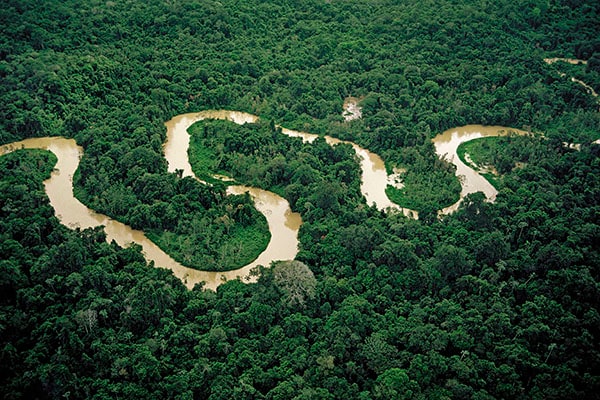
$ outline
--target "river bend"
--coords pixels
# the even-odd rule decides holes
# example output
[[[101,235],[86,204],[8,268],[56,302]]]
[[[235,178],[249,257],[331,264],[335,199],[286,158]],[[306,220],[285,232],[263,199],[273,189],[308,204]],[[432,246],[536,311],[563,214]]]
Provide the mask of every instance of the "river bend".
[[[238,185],[229,186],[228,193],[237,194],[249,192],[258,210],[266,217],[271,235],[271,239],[266,249],[251,263],[237,270],[221,272],[202,271],[183,266],[164,252],[142,232],[89,209],[73,196],[73,176],[83,154],[83,148],[77,145],[74,140],[60,137],[31,138],[0,147],[0,156],[18,149],[46,149],[57,155],[58,161],[49,179],[44,182],[46,192],[60,222],[67,227],[84,229],[89,227],[104,226],[108,242],[113,240],[121,246],[137,243],[141,246],[144,256],[156,266],[168,268],[191,289],[196,283],[205,282],[205,288],[214,290],[223,282],[240,277],[245,282],[255,281],[256,277],[249,274],[256,265],[268,266],[272,261],[294,259],[298,250],[298,230],[302,222],[300,215],[291,211],[288,202],[276,194],[261,189]],[[475,171],[461,162],[455,151],[459,144],[476,138],[502,135],[508,132],[507,128],[471,125],[449,130],[432,139],[439,157],[445,157],[457,166],[456,174],[461,179],[462,191],[458,202],[440,211],[445,214],[457,209],[465,195],[478,191],[484,192],[488,200],[493,201],[497,193],[491,184]],[[190,138],[187,129],[195,122],[206,119],[216,119],[227,120],[240,124],[256,122],[260,117],[245,112],[222,110],[210,110],[179,115],[166,122],[167,139],[164,145],[164,152],[169,171],[182,170],[184,176],[195,176],[189,163],[188,152]],[[387,175],[384,161],[377,155],[353,143],[326,136],[325,140],[331,145],[342,143],[350,144],[359,158],[361,165],[361,190],[368,204],[375,204],[379,210],[397,210],[410,217],[419,218],[416,211],[403,208],[391,202],[384,192],[388,184],[394,184],[394,178]],[[278,125],[283,134],[292,137],[299,137],[306,142],[313,142],[319,135],[291,130]],[[525,132],[512,130],[520,134]]]

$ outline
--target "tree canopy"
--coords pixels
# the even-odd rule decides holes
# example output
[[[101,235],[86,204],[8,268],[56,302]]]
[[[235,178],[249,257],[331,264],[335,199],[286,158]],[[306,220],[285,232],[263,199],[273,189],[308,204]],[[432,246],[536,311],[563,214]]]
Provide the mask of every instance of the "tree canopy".
[[[298,258],[257,269],[257,283],[230,280],[213,291],[187,288],[170,271],[147,264],[139,247],[107,243],[102,228],[72,230],[58,223],[41,183],[54,169],[54,156],[44,151],[18,151],[0,156],[0,392],[3,398],[367,399],[371,398],[594,399],[600,389],[599,238],[600,160],[598,100],[572,76],[599,92],[599,2],[582,0],[340,1],[98,1],[5,0],[0,13],[0,145],[28,137],[67,136],[86,149],[74,180],[75,195],[89,207],[147,232],[172,254],[220,269],[236,262],[216,262],[228,235],[239,228],[265,235],[265,227],[247,196],[225,196],[224,185],[208,186],[168,171],[163,155],[166,120],[184,112],[226,108],[258,114],[263,122],[241,126],[221,121],[203,121],[192,128],[198,158],[211,168],[284,196],[303,217]],[[435,212],[459,194],[454,171],[434,155],[430,139],[448,128],[467,124],[495,124],[543,133],[543,139],[492,143],[470,151],[498,170],[496,203],[485,202],[480,192],[469,196],[456,213],[438,219]],[[407,168],[405,200],[427,217],[416,221],[369,206],[360,194],[359,163],[349,145],[330,146],[321,138],[309,146],[277,133],[275,124],[349,140],[382,156],[388,168]],[[345,122],[341,109],[346,96],[361,98],[362,118]],[[551,57],[581,59],[587,63],[545,63]],[[563,143],[581,143],[579,150]]]

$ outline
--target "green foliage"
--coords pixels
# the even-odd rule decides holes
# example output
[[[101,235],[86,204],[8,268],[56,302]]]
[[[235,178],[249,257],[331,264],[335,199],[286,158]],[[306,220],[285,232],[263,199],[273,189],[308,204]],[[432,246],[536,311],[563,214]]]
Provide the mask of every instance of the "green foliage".
[[[476,139],[459,145],[457,153],[462,162],[473,169],[479,172],[497,189],[502,189],[502,183],[501,177],[513,169],[524,165],[530,159],[537,157],[536,152],[543,151],[543,147],[540,143],[541,138],[519,137],[492,137]]]
[[[200,122],[197,127],[210,130],[216,144],[194,145],[206,168],[283,194],[303,217],[298,258],[310,283],[305,307],[291,306],[286,284],[264,269],[256,285],[231,280],[214,291],[188,290],[168,271],[147,266],[138,246],[125,249],[106,242],[102,229],[69,230],[54,218],[41,184],[55,162],[47,152],[16,152],[0,157],[0,393],[3,398],[422,398],[595,398],[598,392],[600,304],[598,268],[600,147],[591,143],[599,138],[600,120],[596,101],[582,86],[556,73],[562,71],[597,87],[598,1],[401,2],[381,1],[259,1],[73,2],[9,0],[2,3],[0,45],[0,143],[31,136],[66,135],[86,148],[75,182],[76,195],[89,206],[177,244],[191,232],[215,229],[214,239],[227,228],[213,221],[241,206],[253,211],[248,198],[225,196],[223,185],[208,186],[167,172],[162,153],[165,120],[182,112],[224,107],[252,112],[267,122],[240,127],[226,122]],[[407,166],[407,192],[416,206],[434,215],[435,207],[453,200],[458,188],[449,165],[437,161],[429,140],[447,128],[472,123],[524,126],[543,132],[546,139],[499,139],[477,153],[527,165],[504,170],[496,203],[486,203],[480,193],[469,196],[457,213],[426,224],[366,206],[360,192],[358,163],[348,145],[331,148],[322,140],[306,145],[275,132],[269,122],[352,140],[382,156],[389,166]],[[341,116],[342,100],[349,95],[362,96],[363,118],[346,123]],[[547,65],[543,57],[585,57],[589,65]],[[236,226],[252,229],[256,214],[248,213]],[[580,152],[563,146],[563,142],[582,144]],[[201,248],[195,257],[211,253]]]
[[[461,187],[454,174],[455,168],[450,162],[440,159],[432,153],[425,157],[418,151],[409,148],[404,150],[396,164],[407,170],[402,175],[403,188],[399,189],[392,186],[386,187],[386,193],[391,200],[403,207],[415,210],[424,214],[431,210],[439,210],[458,201]]]
[[[204,216],[196,214],[191,221],[179,222],[173,232],[156,230],[147,232],[148,237],[160,247],[185,265],[189,265],[203,270],[214,271],[222,271],[240,268],[255,260],[268,244],[270,237],[266,220],[264,216],[251,207],[251,202],[247,202],[240,207],[228,203],[220,216],[217,212]]]
[[[313,143],[304,143],[298,138],[290,138],[284,135],[271,124],[263,122],[240,125],[225,121],[202,121],[195,124],[189,129],[191,136],[189,154],[193,170],[202,176],[221,173],[234,178],[239,182],[273,191],[287,198],[292,208],[303,213],[309,220],[339,211],[341,205],[360,202],[360,170],[352,148],[348,145],[337,145],[332,148],[321,137]],[[210,169],[206,170],[208,164]]]

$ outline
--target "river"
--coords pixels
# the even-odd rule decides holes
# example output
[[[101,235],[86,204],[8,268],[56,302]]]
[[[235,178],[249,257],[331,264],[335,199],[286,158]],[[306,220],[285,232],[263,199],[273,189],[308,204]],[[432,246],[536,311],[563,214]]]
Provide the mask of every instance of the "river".
[[[254,199],[256,208],[266,216],[271,234],[271,239],[266,249],[251,263],[237,270],[221,272],[202,271],[186,267],[174,260],[149,239],[143,232],[89,209],[73,196],[73,175],[79,164],[83,150],[74,140],[57,137],[28,139],[1,146],[0,156],[18,149],[45,149],[55,154],[58,161],[49,179],[44,182],[45,190],[60,222],[71,229],[104,226],[108,242],[113,240],[124,248],[132,243],[139,244],[146,259],[158,266],[170,269],[190,290],[196,283],[205,282],[205,288],[214,290],[223,282],[240,277],[246,282],[256,281],[256,276],[249,276],[251,269],[258,265],[268,266],[274,260],[286,260],[294,258],[298,250],[297,232],[301,223],[300,214],[292,213],[286,200],[272,193],[260,189],[235,186],[229,188],[229,193],[242,194],[247,190]]]
[[[44,182],[46,192],[60,222],[71,228],[83,228],[104,226],[108,242],[113,240],[121,246],[137,243],[141,246],[144,256],[158,266],[168,268],[191,289],[196,283],[205,282],[205,288],[215,290],[221,283],[239,277],[246,282],[254,281],[257,277],[248,275],[256,265],[268,266],[273,260],[286,260],[295,258],[298,250],[298,231],[302,221],[300,215],[291,211],[288,202],[276,194],[260,189],[237,185],[228,187],[228,194],[239,194],[248,192],[254,200],[256,208],[266,217],[271,234],[271,239],[266,249],[251,263],[237,270],[222,272],[201,271],[186,267],[174,260],[146,237],[144,233],[89,209],[73,196],[73,176],[83,154],[83,149],[72,140],[59,137],[29,139],[1,146],[0,155],[22,148],[49,150],[57,156],[58,161],[49,179]],[[489,201],[494,201],[497,192],[483,177],[460,161],[456,153],[458,144],[481,137],[508,134],[507,128],[476,125],[470,125],[449,130],[437,136],[433,140],[438,156],[445,157],[457,166],[456,174],[461,178],[462,187],[461,198],[458,202],[440,211],[445,214],[456,210],[465,195],[478,191],[484,192]],[[167,139],[164,145],[164,152],[169,171],[182,170],[184,176],[195,176],[190,166],[187,154],[190,138],[187,130],[193,123],[205,119],[221,119],[240,124],[258,121],[258,116],[236,111],[217,110],[179,115],[166,122]],[[384,189],[389,184],[394,184],[393,177],[388,176],[383,160],[377,155],[351,142],[325,136],[325,140],[331,145],[342,143],[350,144],[360,160],[362,172],[361,190],[368,204],[374,204],[381,210],[398,210],[409,217],[418,218],[416,211],[401,208],[388,199]],[[313,142],[319,135],[291,130],[279,126],[283,134],[292,137],[298,137],[307,142]],[[520,134],[525,132],[512,130]]]
[[[250,279],[248,275],[251,269],[259,265],[268,266],[275,260],[290,260],[295,258],[298,250],[298,231],[302,221],[300,215],[291,211],[289,204],[285,199],[272,192],[256,188],[239,185],[232,185],[226,190],[230,194],[241,194],[248,192],[253,199],[256,207],[266,218],[271,235],[271,239],[265,250],[251,263],[238,270],[223,272],[219,272],[219,282],[211,282],[211,286],[219,284],[226,279],[230,279],[240,276],[246,280]],[[219,110],[215,111],[210,110],[201,112],[178,115],[165,123],[167,130],[167,138],[164,145],[164,154],[168,164],[168,171],[183,170],[183,176],[191,176],[197,179],[189,162],[188,153],[190,138],[187,129],[196,122],[206,119],[215,119],[228,120],[240,124],[257,121],[258,117],[250,114],[234,111]]]
[[[227,120],[242,125],[246,123],[254,123],[260,120],[258,116],[244,112],[221,110],[209,110],[200,112],[185,114],[175,117],[171,120],[166,122],[167,130],[167,140],[164,147],[165,155],[169,165],[169,171],[183,170],[183,176],[194,176],[187,158],[187,151],[181,150],[189,147],[189,136],[186,128],[195,122],[207,119]],[[384,161],[377,155],[353,143],[328,136],[324,136],[327,143],[333,145],[343,143],[351,145],[361,162],[361,191],[369,205],[375,204],[377,208],[383,211],[389,208],[398,210],[409,216],[417,217],[416,211],[402,208],[390,201],[385,192],[387,184],[394,184],[394,179],[387,174]],[[311,143],[320,135],[288,129],[276,124],[282,133],[290,137],[298,137],[307,142]]]
[[[455,203],[439,211],[439,214],[448,214],[457,210],[466,195],[477,192],[483,192],[488,200],[493,202],[497,196],[497,191],[484,177],[461,161],[457,154],[457,150],[459,145],[468,141],[484,137],[499,136],[506,136],[510,133],[520,135],[528,134],[525,131],[497,126],[469,125],[463,127],[453,128],[448,130],[438,135],[432,140],[434,144],[438,157],[443,158],[453,163],[456,167],[456,176],[461,180],[461,191],[459,200]]]

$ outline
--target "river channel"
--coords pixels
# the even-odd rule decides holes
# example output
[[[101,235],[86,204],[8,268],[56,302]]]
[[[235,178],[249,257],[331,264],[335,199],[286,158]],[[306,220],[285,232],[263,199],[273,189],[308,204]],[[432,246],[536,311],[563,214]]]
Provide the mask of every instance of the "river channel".
[[[205,288],[215,290],[222,282],[239,277],[247,283],[257,279],[249,275],[251,269],[258,265],[268,266],[274,260],[294,259],[298,250],[298,230],[302,222],[300,215],[291,211],[288,202],[276,194],[260,189],[237,185],[229,186],[228,193],[237,195],[248,191],[254,200],[256,208],[266,217],[271,234],[271,239],[266,249],[251,263],[237,270],[222,272],[201,271],[186,267],[174,260],[146,237],[144,233],[89,209],[73,196],[73,176],[83,154],[83,148],[77,145],[74,140],[59,137],[29,139],[5,145],[0,148],[0,156],[20,148],[49,150],[57,156],[58,161],[49,179],[44,182],[46,192],[60,222],[71,228],[83,228],[104,226],[108,241],[114,241],[123,247],[135,242],[141,246],[144,256],[156,266],[168,268],[191,289],[196,283],[205,282]],[[449,130],[437,136],[433,140],[438,156],[445,157],[457,166],[456,174],[461,180],[462,190],[459,202],[444,209],[440,213],[450,213],[456,209],[465,195],[481,190],[491,202],[495,199],[496,191],[483,177],[463,163],[455,153],[460,143],[482,137],[508,134],[508,128],[471,125]],[[167,134],[164,151],[169,171],[182,170],[184,176],[194,176],[187,156],[190,138],[187,130],[193,123],[205,119],[223,119],[239,124],[258,121],[258,117],[244,112],[220,110],[179,115],[166,122]],[[326,136],[326,141],[331,145],[342,143],[350,144],[360,159],[362,172],[361,190],[368,204],[374,204],[381,210],[396,209],[410,217],[417,218],[416,211],[401,208],[390,201],[385,193],[386,186],[393,183],[393,179],[387,174],[384,162],[379,156],[353,143]],[[319,135],[296,131],[280,127],[283,134],[310,142],[314,141]],[[519,134],[525,132],[510,130]]]
[[[439,214],[448,214],[457,210],[466,195],[477,192],[483,192],[488,201],[494,201],[498,192],[485,178],[476,171],[461,161],[457,153],[457,150],[460,144],[479,138],[495,136],[505,136],[510,134],[517,135],[526,135],[526,131],[498,126],[468,125],[463,127],[453,128],[448,130],[436,136],[433,141],[438,157],[444,158],[452,163],[456,166],[456,176],[461,180],[461,191],[459,200],[455,203],[439,211]]]

